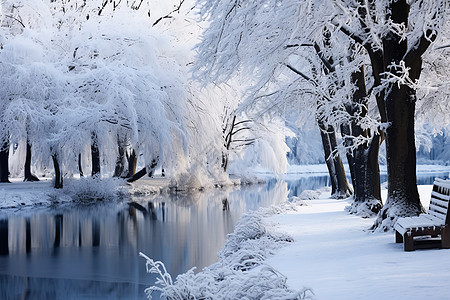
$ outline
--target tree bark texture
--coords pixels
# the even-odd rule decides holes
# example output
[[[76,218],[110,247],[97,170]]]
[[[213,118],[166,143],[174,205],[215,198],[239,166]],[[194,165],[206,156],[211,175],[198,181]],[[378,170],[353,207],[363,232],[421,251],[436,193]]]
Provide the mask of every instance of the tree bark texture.
[[[0,182],[10,182],[9,179],[9,146],[7,141],[3,141],[2,146],[0,149]]]
[[[82,159],[81,154],[80,152],[78,155],[78,168],[80,176],[80,177],[84,177],[84,172],[83,174],[81,159]]]
[[[424,211],[419,198],[416,176],[416,156],[414,122],[416,94],[414,90],[406,85],[395,82],[390,84],[385,90],[384,103],[388,125],[386,131],[386,149],[388,180],[388,197],[385,205],[373,227],[385,230],[391,228],[398,216],[412,216],[417,215]],[[407,58],[408,42],[391,30],[383,38],[383,71],[399,76],[403,75],[401,69],[396,67]],[[387,17],[395,24],[408,24],[409,6],[406,0],[401,0],[390,3],[390,12]],[[405,67],[411,68],[409,72],[410,77],[413,81],[419,78],[422,64],[420,53]]]
[[[115,170],[113,176],[114,177],[121,177],[125,167],[124,163],[125,157],[125,150],[119,143],[118,148],[118,156],[116,161]]]
[[[344,139],[346,147],[353,147],[353,141],[350,136],[356,137],[361,136],[371,141],[370,142],[358,145],[352,152],[347,154],[347,157],[352,178],[354,192],[353,197],[354,201],[350,208],[350,212],[366,217],[376,214],[381,210],[382,206],[381,197],[380,176],[378,160],[380,141],[380,135],[369,136],[368,130],[363,130],[356,120],[356,116],[365,117],[367,113],[368,102],[365,81],[364,69],[362,66],[359,71],[352,73],[352,81],[356,88],[353,94],[352,103],[346,106],[346,110],[352,118],[350,123],[342,126],[341,130],[344,136],[349,136]]]
[[[324,151],[325,159],[329,173],[332,189],[332,195],[337,198],[340,199],[348,197],[353,193],[349,185],[346,177],[344,168],[341,157],[337,151],[337,144],[335,131],[333,127],[329,125],[325,125],[322,121],[318,120],[318,123],[321,135]]]
[[[150,165],[142,169],[138,172],[136,173],[126,181],[130,183],[133,182],[141,178],[146,174],[148,174],[149,177],[152,177],[155,170],[157,166],[158,162],[158,158],[154,159],[153,159]]]
[[[57,189],[63,188],[63,178],[58,159],[58,155],[53,153],[52,158],[54,166],[55,176],[54,188]]]
[[[137,162],[137,157],[136,153],[134,149],[132,149],[130,153],[131,154],[127,154],[128,170],[128,172],[125,178],[129,178],[135,175],[136,174]]]
[[[31,173],[31,162],[32,156],[31,149],[32,147],[29,141],[27,141],[26,157],[25,161],[24,170],[24,181],[31,181],[31,182],[35,181],[39,181],[39,179],[35,175]]]
[[[100,175],[100,152],[98,146],[98,139],[96,134],[92,132],[91,149],[92,168],[91,175],[93,176]]]

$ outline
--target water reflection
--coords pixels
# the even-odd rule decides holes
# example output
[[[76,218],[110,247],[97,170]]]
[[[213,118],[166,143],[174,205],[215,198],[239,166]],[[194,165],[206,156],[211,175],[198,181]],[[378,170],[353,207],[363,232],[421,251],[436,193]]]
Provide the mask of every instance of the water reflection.
[[[285,182],[288,184],[289,196],[298,196],[305,190],[315,190],[322,187],[331,185],[330,181],[329,176],[313,176],[315,177],[300,175],[296,176],[292,176],[292,175],[285,179]],[[449,172],[444,172],[440,173],[438,172],[436,173],[421,173],[417,174],[417,185],[432,185],[435,179],[436,178],[449,179]],[[387,174],[381,174],[380,179],[382,184],[387,182]],[[351,182],[351,178],[349,176],[347,181]]]
[[[254,185],[237,188],[208,190],[204,192],[187,194],[176,193],[156,196],[133,196],[118,203],[100,203],[88,206],[72,206],[64,208],[33,209],[14,212],[0,211],[0,299],[145,299],[144,290],[155,279],[145,272],[145,261],[137,255],[142,252],[155,259],[163,261],[172,275],[183,273],[195,266],[200,269],[216,261],[216,253],[224,243],[227,234],[233,231],[235,224],[246,210],[257,210],[261,206],[268,206],[289,196],[299,195],[303,191],[329,185],[328,176],[308,177],[290,177],[284,181],[270,180],[264,185]],[[448,173],[418,175],[419,184],[431,184],[435,177],[448,178]]]
[[[432,185],[434,182],[435,178],[448,179],[449,179],[449,173],[447,172],[443,172],[441,173],[433,173],[429,174],[425,173],[419,174],[417,176],[417,184],[420,185]]]
[[[243,187],[239,189],[221,189],[198,193],[169,195],[153,197],[134,196],[119,203],[100,204],[88,206],[73,206],[62,209],[31,210],[0,216],[0,299],[53,299],[57,298],[80,299],[145,299],[143,290],[154,280],[145,271],[145,261],[137,255],[140,251],[157,260],[163,261],[171,274],[176,275],[196,266],[200,269],[216,260],[216,254],[224,242],[227,234],[233,231],[236,221],[240,219],[243,212],[272,204],[279,199],[284,199],[287,195],[287,183],[274,181],[267,185],[256,185]]]

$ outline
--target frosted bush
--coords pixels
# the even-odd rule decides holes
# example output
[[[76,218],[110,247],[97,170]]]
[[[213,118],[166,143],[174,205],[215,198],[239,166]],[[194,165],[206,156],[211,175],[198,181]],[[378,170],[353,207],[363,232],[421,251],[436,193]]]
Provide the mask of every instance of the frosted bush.
[[[319,199],[320,195],[321,195],[321,191],[319,190],[305,190],[300,194],[298,198],[304,200],[315,200]]]
[[[146,289],[147,296],[151,300],[153,291],[160,291],[162,299],[300,299],[311,298],[312,293],[309,289],[293,290],[287,286],[286,277],[271,267],[264,264],[264,260],[275,250],[292,241],[291,237],[285,234],[280,233],[268,228],[274,228],[267,224],[264,217],[273,214],[276,210],[269,208],[246,214],[237,224],[234,232],[228,235],[227,241],[218,254],[220,260],[195,275],[194,268],[183,274],[178,275],[174,283],[166,270],[162,262],[155,261],[141,253],[139,254],[147,260],[147,272],[159,275],[154,285]]]
[[[123,184],[123,180],[119,179],[112,178],[108,178],[88,177],[89,178],[84,178],[68,180],[67,181],[63,190],[62,193],[69,196],[73,201],[82,202],[86,202],[106,200],[113,200],[117,199],[121,190],[120,188]],[[55,193],[59,193],[56,190]]]

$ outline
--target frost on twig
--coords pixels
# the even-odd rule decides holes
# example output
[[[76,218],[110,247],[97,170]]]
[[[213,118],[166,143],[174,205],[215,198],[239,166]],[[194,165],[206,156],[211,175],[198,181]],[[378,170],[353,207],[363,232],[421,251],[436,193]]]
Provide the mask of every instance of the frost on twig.
[[[276,249],[292,241],[291,237],[273,230],[265,224],[265,216],[275,213],[274,209],[260,209],[259,211],[247,213],[238,223],[234,232],[229,235],[225,244],[218,254],[219,261],[196,274],[193,269],[177,276],[175,283],[167,272],[162,262],[155,261],[141,253],[139,254],[146,259],[147,271],[156,274],[158,278],[154,285],[146,289],[147,296],[151,300],[153,291],[160,291],[162,299],[302,299],[311,298],[313,294],[310,289],[292,290],[286,285],[287,278],[271,267],[264,264],[264,260]]]

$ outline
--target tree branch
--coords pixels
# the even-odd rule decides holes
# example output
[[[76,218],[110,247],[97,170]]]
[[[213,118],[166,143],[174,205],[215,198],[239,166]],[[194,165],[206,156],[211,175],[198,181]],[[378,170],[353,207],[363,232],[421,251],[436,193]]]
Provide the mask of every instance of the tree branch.
[[[23,20],[21,20],[10,15],[6,15],[4,16],[12,19],[16,21],[25,28],[26,27],[22,21]]]
[[[242,128],[241,128],[233,132],[231,132],[231,136],[232,136],[239,132],[243,130],[249,130],[252,128],[248,127],[244,127]]]
[[[330,72],[334,72],[335,70],[335,68],[330,62],[323,54],[323,53],[320,48],[318,44],[316,42],[314,45],[314,49],[315,49],[317,54],[322,62],[328,70]]]
[[[317,87],[318,85],[314,80],[305,74],[290,65],[286,64],[285,65],[285,66],[295,73],[299,75],[306,80],[310,82],[315,86]]]
[[[367,49],[367,48],[369,44],[360,36],[354,32],[347,26],[339,23],[335,21],[332,21],[332,24],[337,27],[339,28],[339,30],[352,39],[356,42],[360,44]]]
[[[439,47],[435,47],[434,50],[437,50],[446,48],[450,47],[450,44],[446,45],[440,46]]]
[[[434,42],[437,36],[437,34],[436,33],[431,31],[432,30],[427,30],[427,32],[423,34],[414,47],[411,48],[405,55],[403,59],[404,60],[407,67],[411,67],[411,66],[416,60],[422,56],[427,49],[428,49],[432,42]],[[426,36],[430,36],[427,39]]]
[[[289,44],[283,47],[286,49],[288,48],[299,47],[311,47],[315,45],[312,44]]]
[[[180,11],[181,7],[185,0],[181,0],[178,6],[172,11],[166,15],[162,17],[161,17],[154,22],[152,26],[154,26],[158,24],[161,20],[169,18],[173,18],[172,15],[172,14],[177,12],[178,14]]]
[[[240,139],[232,140],[231,143],[242,142],[252,142],[256,140],[255,138],[250,138],[252,139]]]
[[[237,126],[243,123],[253,122],[251,121],[253,120],[245,120],[237,122],[233,125]]]

